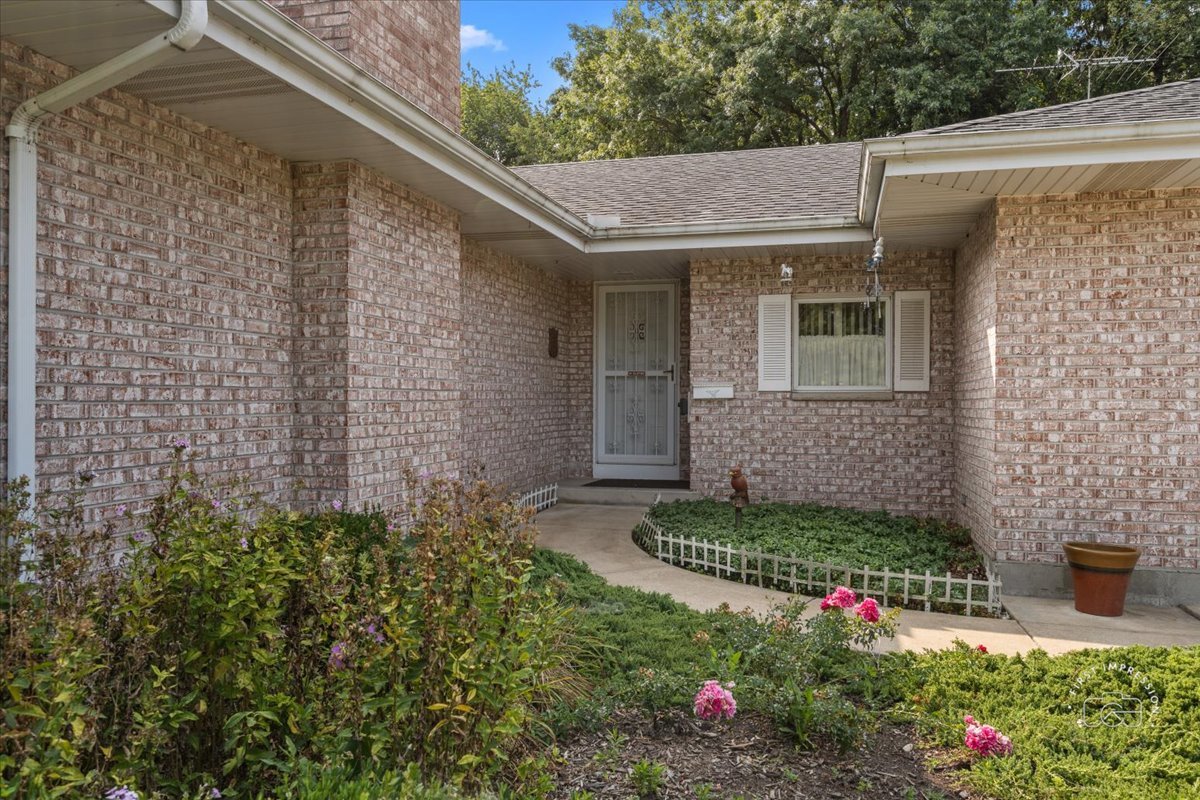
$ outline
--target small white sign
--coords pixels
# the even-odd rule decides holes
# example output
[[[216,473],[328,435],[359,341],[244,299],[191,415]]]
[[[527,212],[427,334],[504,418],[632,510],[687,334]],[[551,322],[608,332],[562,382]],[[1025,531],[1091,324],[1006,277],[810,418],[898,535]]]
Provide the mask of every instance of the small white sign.
[[[693,386],[693,399],[730,399],[734,397],[733,385],[704,385],[704,386]]]

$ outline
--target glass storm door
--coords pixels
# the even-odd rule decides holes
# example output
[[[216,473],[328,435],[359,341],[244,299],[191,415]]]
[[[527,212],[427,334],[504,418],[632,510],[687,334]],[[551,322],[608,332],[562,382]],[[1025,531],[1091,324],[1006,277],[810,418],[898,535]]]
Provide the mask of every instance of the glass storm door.
[[[677,480],[677,395],[676,350],[678,334],[676,288],[673,283],[614,286],[600,285],[597,292],[596,408],[594,476]]]

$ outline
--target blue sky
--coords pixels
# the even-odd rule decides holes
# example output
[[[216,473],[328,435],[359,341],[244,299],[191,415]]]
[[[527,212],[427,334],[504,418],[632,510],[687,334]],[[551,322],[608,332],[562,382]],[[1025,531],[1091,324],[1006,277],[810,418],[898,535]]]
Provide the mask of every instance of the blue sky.
[[[462,61],[464,68],[468,62],[485,74],[490,74],[496,67],[513,62],[520,68],[531,67],[535,77],[543,85],[534,92],[534,100],[543,100],[562,82],[549,64],[553,59],[572,50],[567,23],[610,25],[614,10],[624,5],[624,0],[461,0],[461,25]]]

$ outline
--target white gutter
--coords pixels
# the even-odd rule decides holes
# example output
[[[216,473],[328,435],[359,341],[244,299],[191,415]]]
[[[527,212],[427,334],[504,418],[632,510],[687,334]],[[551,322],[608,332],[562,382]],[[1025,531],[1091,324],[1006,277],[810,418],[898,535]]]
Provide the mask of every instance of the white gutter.
[[[829,215],[809,217],[751,219],[747,220],[627,225],[597,229],[587,243],[584,252],[595,253],[628,252],[673,249],[698,249],[746,246],[778,246],[810,244],[868,242],[872,241],[869,230],[861,225],[856,215]]]
[[[177,23],[169,30],[22,103],[13,113],[4,131],[9,141],[8,340],[8,429],[7,474],[9,481],[28,476],[30,496],[36,498],[36,387],[37,175],[38,168],[37,131],[44,116],[60,112],[117,85],[180,52],[187,51],[202,39],[208,20],[207,0],[182,0]]]
[[[1200,118],[966,133],[923,134],[873,139],[864,141],[860,164],[859,215],[865,225],[874,226],[885,166],[889,175],[1049,166],[1064,164],[1116,163],[1147,158],[1152,147],[1165,148],[1164,156],[1179,158],[1200,156]]]

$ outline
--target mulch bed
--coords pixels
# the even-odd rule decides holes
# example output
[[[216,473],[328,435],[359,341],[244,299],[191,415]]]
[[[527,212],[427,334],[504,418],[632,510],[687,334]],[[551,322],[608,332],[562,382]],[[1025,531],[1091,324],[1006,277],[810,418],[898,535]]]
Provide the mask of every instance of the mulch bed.
[[[657,721],[641,711],[617,711],[609,722],[625,739],[616,747],[608,730],[574,735],[558,742],[562,759],[555,776],[557,787],[552,797],[565,800],[577,792],[589,792],[595,800],[627,800],[638,797],[630,775],[634,764],[644,759],[667,766],[660,800],[683,800],[697,797],[697,790],[708,784],[712,800],[757,799],[871,800],[969,797],[951,784],[947,772],[932,773],[927,769],[910,729],[888,725],[870,735],[865,748],[841,755],[836,748],[819,742],[813,750],[799,750],[765,717],[748,712],[718,726],[699,722],[680,711],[660,716]]]

